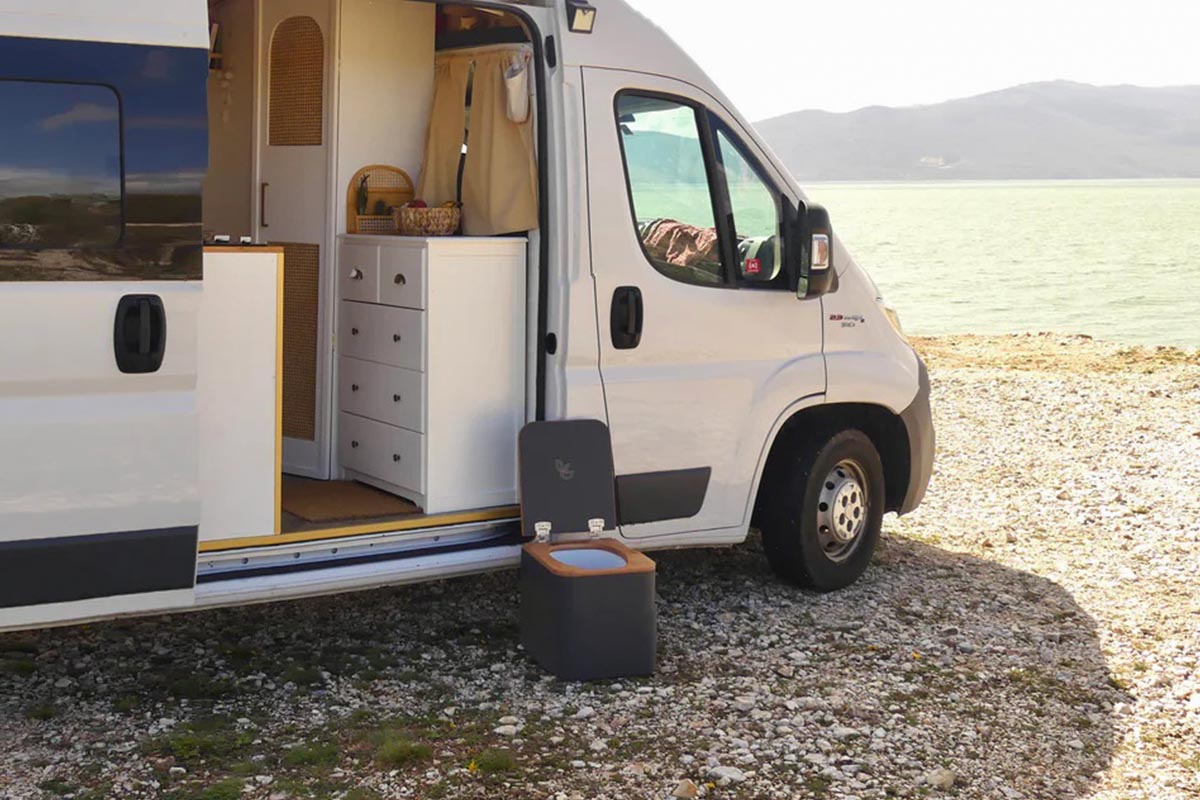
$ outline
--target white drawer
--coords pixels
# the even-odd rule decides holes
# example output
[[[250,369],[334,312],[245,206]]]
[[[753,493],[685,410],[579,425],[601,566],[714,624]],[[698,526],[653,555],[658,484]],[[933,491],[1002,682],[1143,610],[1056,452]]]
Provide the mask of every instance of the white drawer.
[[[339,351],[341,355],[424,372],[424,312],[414,310],[355,302],[343,302],[338,330]]]
[[[379,283],[379,302],[390,305],[423,310],[426,306],[425,293],[426,250],[407,247],[382,247],[380,252]]]
[[[418,372],[342,356],[339,360],[339,393],[341,410],[396,426],[424,433],[424,374]]]
[[[345,468],[421,494],[423,490],[424,466],[422,462],[423,438],[420,434],[343,412],[339,415],[341,463]]]
[[[378,302],[379,286],[380,248],[376,245],[343,242],[339,249],[338,267],[339,277],[339,291],[341,299],[368,302]]]

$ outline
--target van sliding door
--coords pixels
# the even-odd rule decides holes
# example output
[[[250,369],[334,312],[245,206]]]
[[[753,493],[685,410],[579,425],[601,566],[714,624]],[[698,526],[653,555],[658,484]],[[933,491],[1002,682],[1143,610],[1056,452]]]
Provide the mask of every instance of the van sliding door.
[[[189,606],[193,600],[198,531],[197,334],[202,272],[201,186],[207,162],[206,90],[207,58],[202,16],[174,24],[198,28],[168,38],[200,45],[189,47],[64,40],[29,30],[33,20],[66,32],[74,21],[54,15],[31,15],[12,8],[0,12],[0,31],[21,30],[23,35],[0,37],[0,340],[0,630],[133,612]],[[91,35],[84,19],[75,35]]]

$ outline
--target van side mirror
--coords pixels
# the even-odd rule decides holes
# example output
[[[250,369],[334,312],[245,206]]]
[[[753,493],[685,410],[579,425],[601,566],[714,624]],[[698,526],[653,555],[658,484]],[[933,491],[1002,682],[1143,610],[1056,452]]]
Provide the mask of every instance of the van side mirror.
[[[823,206],[810,204],[798,214],[791,243],[794,251],[800,253],[799,261],[791,260],[797,271],[794,288],[801,299],[819,297],[829,293],[833,287],[836,279],[833,255],[833,233],[829,214]]]

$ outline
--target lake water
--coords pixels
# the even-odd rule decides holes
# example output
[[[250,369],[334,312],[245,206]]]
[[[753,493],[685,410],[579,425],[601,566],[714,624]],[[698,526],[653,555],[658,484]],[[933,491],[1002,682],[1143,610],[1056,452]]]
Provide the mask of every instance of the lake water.
[[[900,313],[906,331],[914,334],[1038,332],[1084,333],[1114,341],[1200,348],[1200,181],[1085,181],[858,184],[817,184],[806,187],[813,200],[828,207],[836,231]]]

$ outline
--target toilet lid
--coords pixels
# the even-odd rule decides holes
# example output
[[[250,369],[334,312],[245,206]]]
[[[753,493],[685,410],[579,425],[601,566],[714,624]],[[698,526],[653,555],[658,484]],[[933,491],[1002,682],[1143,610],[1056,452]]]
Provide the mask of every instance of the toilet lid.
[[[614,467],[610,434],[607,425],[595,419],[529,423],[520,433],[519,442],[521,516],[523,535],[532,538],[536,535],[535,526],[546,521],[551,524],[553,537],[569,534],[587,533],[589,519],[604,519],[606,530],[614,530],[617,525]]]

